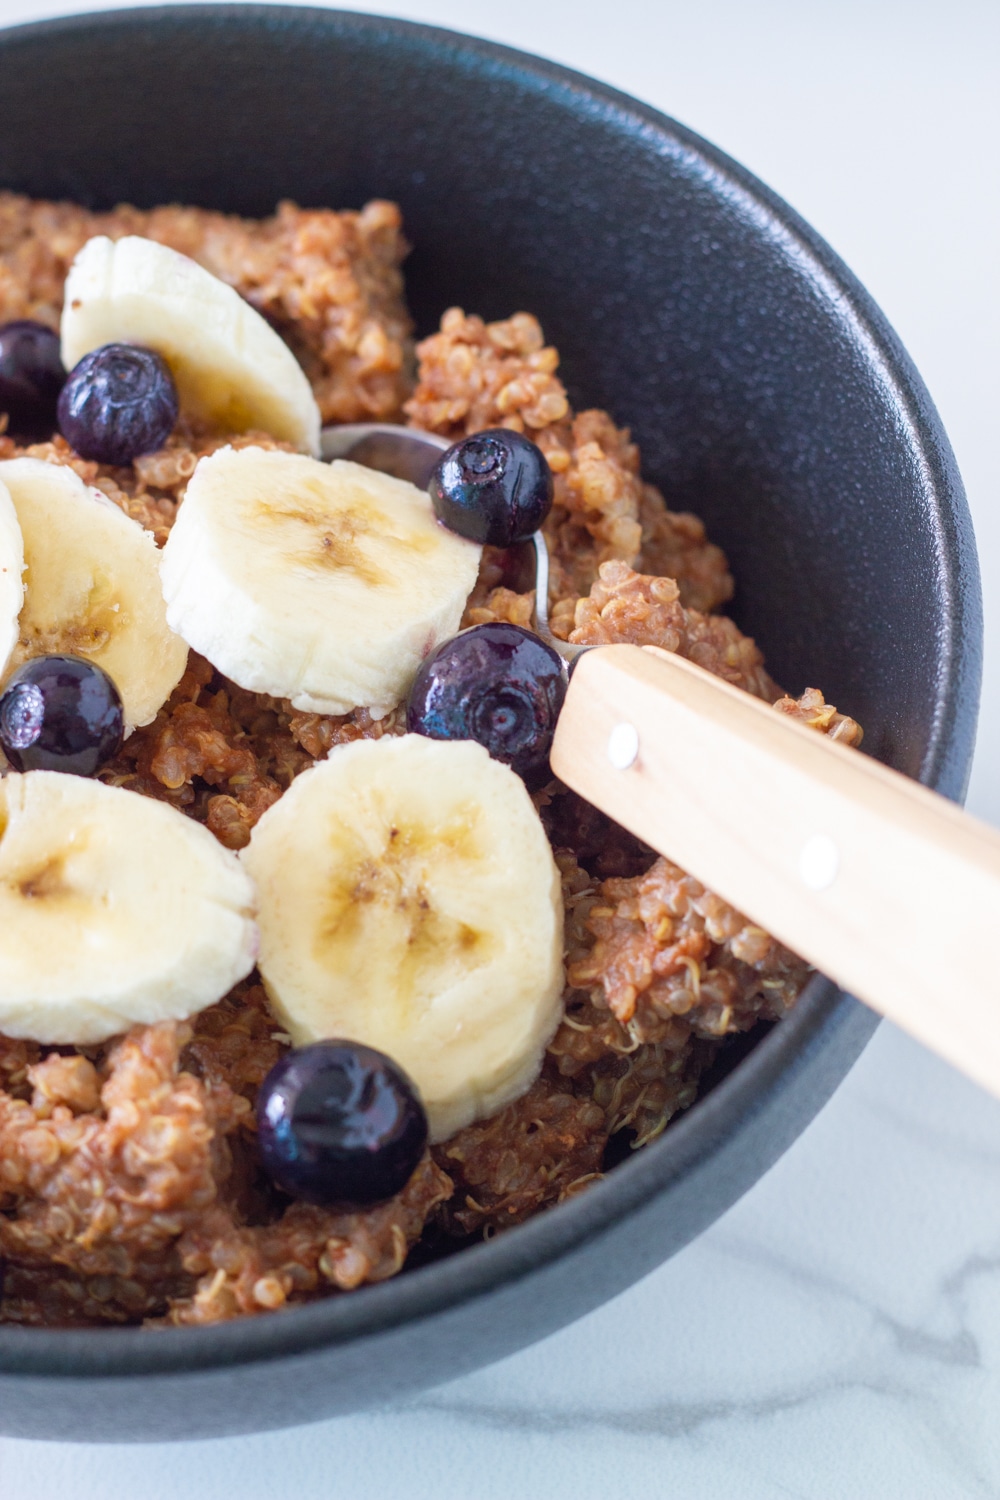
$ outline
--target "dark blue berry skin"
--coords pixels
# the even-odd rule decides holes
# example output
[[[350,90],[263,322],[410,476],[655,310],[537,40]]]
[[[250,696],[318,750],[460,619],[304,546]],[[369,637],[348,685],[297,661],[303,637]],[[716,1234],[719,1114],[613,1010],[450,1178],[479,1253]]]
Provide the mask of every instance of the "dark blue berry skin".
[[[445,452],[432,474],[429,491],[437,518],[448,528],[477,543],[506,548],[526,539],[539,529],[551,509],[553,494],[553,475],[541,450],[521,434],[505,429],[493,429],[464,439]]]
[[[510,766],[533,789],[549,779],[549,754],[557,720],[565,697],[566,680],[562,658],[534,634],[513,624],[497,622],[472,627],[445,643],[422,663],[413,684],[407,706],[407,729],[434,739],[472,739],[483,745],[494,758]]]
[[[413,1084],[397,1065],[377,1050],[349,1041],[331,1039],[289,1051],[270,1071],[260,1088],[257,1103],[258,1140],[262,1166],[278,1187],[294,1197],[322,1206],[374,1204],[392,1197],[404,1187],[424,1154],[428,1132],[426,1116]]]
[[[63,436],[82,458],[123,467],[140,455],[161,449],[176,423],[179,407],[177,392],[169,368],[160,355],[151,350],[124,344],[108,344],[85,355],[70,374],[58,400],[58,423]]]
[[[56,405],[67,376],[60,358],[60,335],[45,325],[31,320],[16,320],[0,327],[0,410],[8,415],[8,431],[18,438],[38,441],[51,438],[56,428]]]
[[[30,659],[12,675],[0,696],[0,744],[10,765],[17,771],[46,770],[91,776],[120,751],[124,736],[124,718],[121,698],[111,677],[97,665],[73,656],[51,655]]]

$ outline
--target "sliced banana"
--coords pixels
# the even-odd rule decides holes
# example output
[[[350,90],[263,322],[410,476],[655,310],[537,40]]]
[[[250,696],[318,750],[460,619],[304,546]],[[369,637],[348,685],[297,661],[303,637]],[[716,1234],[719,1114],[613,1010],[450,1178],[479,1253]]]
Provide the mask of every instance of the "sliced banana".
[[[7,664],[10,670],[34,656],[55,653],[78,655],[99,664],[110,675],[122,696],[127,730],[150,722],[183,674],[187,658],[187,644],[168,627],[160,580],[160,556],[152,536],[97,490],[89,488],[72,469],[29,457],[0,462],[0,480],[11,497],[23,540],[25,562],[23,607],[20,613],[17,642]]]
[[[9,775],[0,782],[0,1032],[45,1043],[81,1045],[96,1043],[135,1024],[188,1017],[220,998],[252,968],[256,951],[253,886],[237,859],[200,826],[167,805],[129,791],[71,775],[38,771]]]
[[[176,382],[183,411],[226,434],[259,429],[314,455],[319,451],[320,415],[307,377],[289,348],[258,312],[231,287],[186,256],[153,241],[132,235],[115,241],[101,235],[86,242],[74,261],[67,278],[61,328],[62,360],[68,371],[91,350],[112,342],[136,343],[158,351],[168,363]]]
[[[349,462],[321,463],[304,456],[253,448],[221,450],[199,462],[163,552],[162,577],[170,625],[218,669],[243,688],[290,699],[297,709],[343,715],[362,705],[381,717],[403,698],[423,658],[458,629],[465,604],[477,577],[481,548],[438,524],[427,495],[405,482]]]
[[[0,481],[0,675],[4,671],[7,662],[18,640],[18,619],[23,605],[24,595],[23,575],[24,567],[24,546],[16,511],[7,487]]]
[[[258,823],[241,858],[257,885],[260,910],[261,972],[274,1008],[297,1045],[335,1036],[375,1046],[395,1059],[412,1076],[427,1108],[432,1140],[442,1140],[473,1120],[488,1116],[525,1091],[538,1074],[544,1048],[558,1023],[562,985],[562,907],[559,874],[539,819],[521,780],[474,742],[445,742],[409,734],[335,748],[328,760],[304,772]]]

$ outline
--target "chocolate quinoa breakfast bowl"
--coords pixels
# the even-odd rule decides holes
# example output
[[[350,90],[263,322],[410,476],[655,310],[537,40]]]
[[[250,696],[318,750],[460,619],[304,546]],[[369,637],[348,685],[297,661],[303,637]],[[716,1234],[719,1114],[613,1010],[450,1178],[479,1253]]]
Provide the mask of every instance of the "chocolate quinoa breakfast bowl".
[[[0,376],[19,379],[0,444],[0,544],[27,563],[25,598],[0,595],[14,634],[0,701],[7,949],[0,942],[0,1408],[3,1430],[25,1436],[133,1441],[259,1430],[377,1404],[471,1370],[547,1334],[621,1290],[699,1233],[761,1175],[822,1105],[869,1037],[875,1019],[740,914],[556,782],[510,701],[558,713],[562,677],[533,632],[532,600],[506,549],[516,527],[543,524],[551,558],[550,619],[561,640],[663,645],[844,744],[854,744],[955,798],[971,759],[979,665],[978,576],[962,489],[931,401],[883,318],[829,249],[751,176],[680,126],[592,81],[499,47],[398,21],[285,7],[199,6],[74,18],[0,34],[7,119],[0,137]],[[321,424],[404,423],[454,444],[426,494],[376,471],[319,462]],[[121,896],[84,921],[75,908],[91,844],[121,869]],[[477,515],[468,489],[511,472]],[[113,986],[93,954],[116,941]]]

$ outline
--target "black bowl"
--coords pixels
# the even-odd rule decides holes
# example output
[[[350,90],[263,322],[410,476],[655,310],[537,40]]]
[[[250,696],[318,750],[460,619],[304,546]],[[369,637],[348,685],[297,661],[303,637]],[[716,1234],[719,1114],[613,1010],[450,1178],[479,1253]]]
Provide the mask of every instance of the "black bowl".
[[[961,796],[973,746],[981,641],[978,575],[971,527],[952,454],[926,390],[882,315],[830,249],[778,199],[735,163],[669,119],[603,86],[534,58],[441,31],[358,15],[285,7],[195,6],[90,16],[11,30],[0,35],[0,184],[35,195],[71,197],[94,207],[179,200],[257,216],[287,195],[306,205],[353,206],[376,194],[400,201],[416,251],[408,267],[409,295],[424,331],[453,303],[495,318],[523,308],[539,314],[576,403],[603,406],[634,428],[648,472],[675,507],[695,509],[728,552],[740,585],[735,616],[764,646],[772,673],[792,691],[814,684],[865,725],[867,749],[953,798]],[[544,1336],[617,1293],[697,1235],[769,1167],[825,1101],[873,1032],[874,1017],[824,980],[813,980],[794,1011],[662,1137],[585,1194],[501,1237],[378,1286],[272,1316],[204,1329],[59,1331],[0,1328],[0,1428],[19,1436],[104,1440],[196,1437],[285,1425],[378,1404],[471,1370]]]

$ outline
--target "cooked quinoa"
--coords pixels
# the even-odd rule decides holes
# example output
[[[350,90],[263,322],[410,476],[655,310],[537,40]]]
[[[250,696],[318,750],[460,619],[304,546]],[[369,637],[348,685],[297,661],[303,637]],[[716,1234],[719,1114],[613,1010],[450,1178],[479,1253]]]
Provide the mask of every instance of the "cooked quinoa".
[[[290,1043],[271,1015],[256,974],[189,1022],[141,1026],[100,1047],[51,1049],[0,1037],[0,1318],[24,1324],[204,1323],[265,1311],[394,1276],[416,1245],[427,1256],[468,1238],[493,1234],[587,1188],[621,1152],[646,1144],[692,1101],[728,1037],[785,1015],[810,975],[807,965],[711,892],[555,781],[534,798],[561,871],[565,908],[565,1013],[534,1086],[512,1105],[432,1148],[398,1197],[367,1211],[333,1211],[287,1200],[268,1183],[256,1162],[254,1104],[257,1087]],[[501,424],[526,433],[543,449],[555,476],[556,500],[545,529],[553,560],[550,612],[556,634],[577,644],[649,643],[680,654],[831,738],[857,745],[861,729],[811,688],[798,699],[781,696],[755,644],[719,611],[734,591],[726,560],[694,515],[672,513],[641,473],[639,449],[605,411],[573,412],[537,319],[524,311],[494,324],[452,308],[413,355],[400,266],[407,249],[397,207],[374,201],[358,212],[306,211],[287,203],[261,223],[178,206],[104,214],[0,193],[0,322],[26,316],[56,325],[67,268],[91,235],[143,234],[188,254],[238,290],[281,332],[305,366],[325,421],[402,420],[453,439]],[[337,745],[404,731],[401,710],[377,722],[363,708],[340,718],[297,712],[286,702],[239,689],[192,652],[185,675],[153,723],[134,733],[100,779],[165,801],[207,826],[227,849],[244,848],[254,825],[300,772]],[[224,442],[278,446],[264,435],[208,436],[179,428],[163,449],[119,470],[79,459],[61,438],[25,449],[0,435],[0,459],[24,453],[73,468],[164,543],[198,459]],[[487,547],[464,623],[504,620],[530,626],[533,597],[510,586],[503,553]]]

